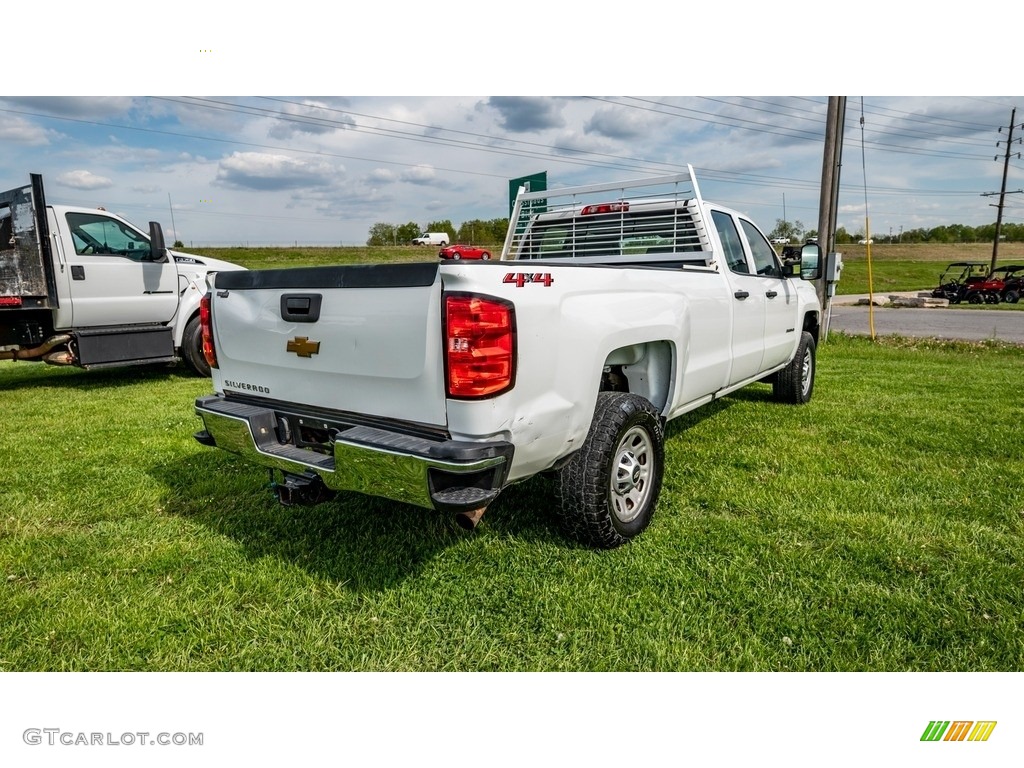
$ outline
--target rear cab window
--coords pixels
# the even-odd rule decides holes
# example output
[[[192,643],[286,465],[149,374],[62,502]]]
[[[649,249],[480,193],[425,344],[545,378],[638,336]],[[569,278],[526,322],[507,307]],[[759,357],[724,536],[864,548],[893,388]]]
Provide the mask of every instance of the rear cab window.
[[[613,211],[547,220],[541,219],[533,223],[523,243],[519,258],[541,259],[603,257],[635,257],[650,254],[681,253],[702,253],[702,245],[692,217],[685,210],[671,209],[636,211],[618,209]],[[695,263],[703,263],[703,259],[695,259]]]

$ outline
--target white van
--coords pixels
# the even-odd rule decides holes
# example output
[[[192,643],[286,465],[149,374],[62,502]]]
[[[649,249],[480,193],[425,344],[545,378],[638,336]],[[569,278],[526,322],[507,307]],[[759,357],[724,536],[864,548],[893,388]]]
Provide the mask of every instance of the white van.
[[[432,245],[447,246],[449,243],[449,237],[447,233],[443,232],[425,232],[412,240],[413,245]]]

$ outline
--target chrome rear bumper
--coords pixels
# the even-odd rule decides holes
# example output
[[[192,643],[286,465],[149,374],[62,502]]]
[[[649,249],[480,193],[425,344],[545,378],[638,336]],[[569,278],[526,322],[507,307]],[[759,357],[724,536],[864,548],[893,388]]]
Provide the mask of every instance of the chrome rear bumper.
[[[353,491],[438,510],[458,512],[485,507],[495,499],[503,486],[512,460],[513,445],[502,441],[480,443],[419,437],[377,426],[339,424],[330,429],[331,455],[280,441],[279,416],[274,409],[228,400],[218,394],[197,399],[194,409],[206,428],[194,436],[198,442],[234,453],[253,463],[283,472],[287,475],[318,475],[328,489],[339,491]]]

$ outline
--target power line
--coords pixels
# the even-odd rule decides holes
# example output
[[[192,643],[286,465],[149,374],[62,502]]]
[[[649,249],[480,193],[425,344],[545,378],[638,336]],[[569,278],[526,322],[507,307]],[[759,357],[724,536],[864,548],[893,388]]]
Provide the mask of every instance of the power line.
[[[392,139],[585,168],[640,172],[670,172],[683,168],[680,164],[512,138],[416,122],[280,98],[258,97],[265,101],[312,112],[306,114],[214,99],[149,97],[197,109],[213,109],[247,118],[285,121],[302,128],[350,131]],[[702,126],[778,136],[800,142],[818,143],[821,139],[824,103],[807,97],[794,97],[785,101],[757,97],[740,101],[698,96],[699,103],[718,104],[737,111],[738,115],[724,115],[707,110],[641,97],[590,98],[620,109],[640,110],[672,120],[689,120]],[[873,138],[864,144],[873,151],[912,157],[917,156],[970,161],[992,156],[896,143],[893,138],[934,142],[935,146],[976,146],[969,138],[948,136],[939,132],[944,126],[953,131],[992,129],[977,123],[932,116],[868,104],[864,111],[915,127],[905,130],[875,129],[867,132]],[[121,130],[293,154],[408,168],[424,167],[424,163],[408,163],[388,158],[254,142],[147,126],[137,126],[0,108],[1,112]],[[723,185],[809,192],[816,190],[817,181],[701,167],[702,176]],[[979,194],[977,190],[930,190],[890,187],[871,187],[872,195],[949,198]],[[506,179],[507,175],[460,168],[429,166],[439,173]],[[763,116],[786,118],[787,126],[765,121]],[[198,215],[236,215],[209,211],[189,211]],[[379,126],[359,121],[377,121]]]

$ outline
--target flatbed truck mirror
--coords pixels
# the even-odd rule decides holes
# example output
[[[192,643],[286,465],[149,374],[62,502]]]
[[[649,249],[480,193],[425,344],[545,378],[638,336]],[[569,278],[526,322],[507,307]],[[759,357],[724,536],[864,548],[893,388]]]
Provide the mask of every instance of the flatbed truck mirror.
[[[159,222],[151,221],[149,224],[149,230],[151,249],[150,261],[163,263],[168,261],[168,254],[163,233],[162,228]]]

